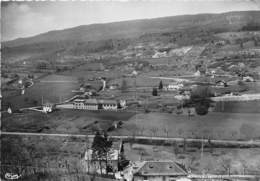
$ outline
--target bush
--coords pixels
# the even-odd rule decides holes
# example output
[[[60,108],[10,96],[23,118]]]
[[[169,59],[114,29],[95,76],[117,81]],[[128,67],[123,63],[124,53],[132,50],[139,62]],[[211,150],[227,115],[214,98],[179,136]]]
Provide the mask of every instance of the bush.
[[[150,113],[151,112],[147,107],[145,110],[145,113]]]
[[[206,115],[208,113],[208,109],[210,105],[209,102],[205,101],[200,102],[196,103],[195,108],[196,113],[199,115]]]
[[[127,90],[127,83],[125,79],[123,79],[122,81],[121,88],[122,93],[123,92]]]
[[[157,88],[153,88],[152,95],[154,96],[158,96],[158,93]]]

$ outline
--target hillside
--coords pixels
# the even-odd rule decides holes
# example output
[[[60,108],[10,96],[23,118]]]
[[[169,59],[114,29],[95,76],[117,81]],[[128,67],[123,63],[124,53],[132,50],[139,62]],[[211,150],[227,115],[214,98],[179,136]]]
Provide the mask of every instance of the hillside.
[[[191,28],[196,27],[220,28],[228,30],[237,30],[241,28],[249,23],[253,23],[260,24],[260,11],[247,11],[245,12],[232,12],[220,14],[210,14],[188,15],[177,16],[160,18],[140,20],[127,21],[111,23],[101,24],[84,25],[68,29],[55,31],[51,31],[46,33],[31,37],[27,38],[22,38],[11,41],[5,42],[3,43],[4,47],[11,47],[46,42],[74,41],[95,41],[109,39],[117,39],[135,37],[145,34],[149,33],[168,32]]]
[[[22,38],[2,43],[2,61],[13,62],[24,60],[39,60],[41,59],[51,61],[56,60],[58,55],[86,56],[90,53],[98,53],[106,51],[121,50],[126,48],[127,46],[145,42],[160,42],[165,44],[172,43],[178,46],[186,46],[200,44],[204,44],[216,39],[215,34],[218,33],[234,31],[243,31],[260,30],[260,11],[245,11],[241,12],[231,12],[220,14],[209,14],[187,15],[151,19],[137,20],[100,24],[85,25],[63,30],[52,31],[27,38]]]

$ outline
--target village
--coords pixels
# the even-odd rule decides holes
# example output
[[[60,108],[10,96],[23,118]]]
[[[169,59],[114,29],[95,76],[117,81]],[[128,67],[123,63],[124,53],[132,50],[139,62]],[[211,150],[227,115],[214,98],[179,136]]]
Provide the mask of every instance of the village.
[[[260,35],[259,22],[246,22],[250,19],[256,19],[260,11],[246,12],[236,12],[213,14],[214,18],[204,14],[167,17],[143,20],[134,20],[104,24],[82,26],[70,29],[59,30],[34,37],[8,41],[3,43],[1,50],[1,167],[0,180],[35,180],[80,181],[84,180],[127,181],[260,181],[260,71],[259,67],[260,51]]]

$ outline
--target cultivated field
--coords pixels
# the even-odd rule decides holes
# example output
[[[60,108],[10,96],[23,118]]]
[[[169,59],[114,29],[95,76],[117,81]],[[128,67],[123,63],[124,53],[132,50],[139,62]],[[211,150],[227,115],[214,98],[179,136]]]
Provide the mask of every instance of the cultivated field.
[[[102,111],[104,112],[99,112],[80,110],[68,110],[59,110],[53,113],[49,114],[45,114],[38,112],[34,112],[30,111],[26,113],[20,114],[8,115],[7,113],[3,115],[2,126],[3,131],[37,132],[58,133],[90,134],[94,134],[98,130],[106,130],[113,125],[114,121],[124,121],[129,119],[135,113],[127,112],[108,112]]]
[[[117,130],[112,134],[123,135],[141,135],[150,136],[175,137],[198,138],[225,139],[260,139],[260,129],[259,114],[228,113],[220,113],[212,112],[205,116],[198,116],[190,117],[186,115],[180,115],[165,113],[158,113],[138,114],[134,116],[124,124],[122,129]]]

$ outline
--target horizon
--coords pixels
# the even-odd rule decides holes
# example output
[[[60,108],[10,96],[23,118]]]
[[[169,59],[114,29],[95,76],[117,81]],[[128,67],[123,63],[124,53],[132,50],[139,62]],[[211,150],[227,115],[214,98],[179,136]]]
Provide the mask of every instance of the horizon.
[[[163,3],[155,1],[148,2],[144,1],[114,2],[82,2],[78,1],[74,2],[1,2],[2,15],[1,42],[6,42],[18,39],[32,37],[52,31],[58,31],[87,25],[115,23],[120,22],[161,18],[186,15],[209,14],[219,14],[240,11],[259,11],[260,9],[259,3],[252,1],[225,1],[227,2],[219,1],[179,1],[162,1]]]
[[[137,19],[125,20],[121,21],[117,21],[101,23],[84,24],[79,25],[71,27],[69,27],[62,29],[55,29],[51,30],[41,33],[31,36],[21,37],[17,37],[17,38],[5,41],[1,41],[4,43],[4,42],[15,41],[15,40],[29,38],[44,34],[51,32],[57,31],[68,30],[66,29],[71,29],[83,26],[100,25],[114,23],[118,23],[132,21],[136,21],[141,20],[139,21],[145,20],[149,20],[163,18],[173,17],[184,16],[200,15],[207,14],[222,14],[236,12],[242,12],[257,11],[255,12],[260,11],[260,10],[247,10],[243,11],[231,11],[219,13],[205,13],[191,14],[187,14],[171,16],[167,16],[151,18]]]
[[[241,12],[256,11],[256,12],[260,10],[246,10],[248,11],[244,10],[246,11],[231,11],[219,13],[205,13],[191,14],[187,14],[171,16],[167,16],[151,18],[137,19],[125,20],[121,21],[117,21],[101,23],[84,24],[75,26],[62,29],[55,29],[51,30],[41,33],[31,36],[21,37],[17,37],[17,38],[5,41],[2,41],[3,43],[11,41],[15,41],[16,40],[30,38],[40,35],[45,34],[50,32],[59,31],[70,29],[71,29],[83,26],[100,25],[114,23],[118,23],[132,21],[136,21],[141,20],[139,21],[145,20],[149,20],[163,18],[173,17],[184,16],[200,15],[205,14],[222,14],[236,12]]]

